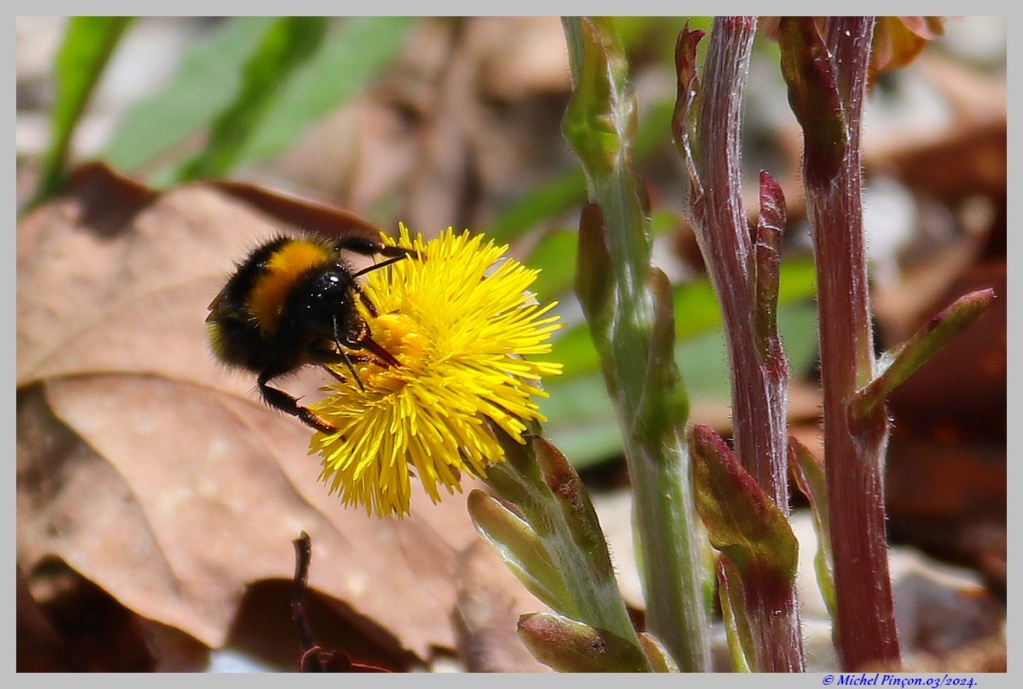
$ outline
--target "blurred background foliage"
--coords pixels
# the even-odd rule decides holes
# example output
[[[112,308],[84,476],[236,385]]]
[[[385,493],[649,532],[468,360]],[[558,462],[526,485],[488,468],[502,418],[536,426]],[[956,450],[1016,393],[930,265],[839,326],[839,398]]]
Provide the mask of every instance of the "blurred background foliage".
[[[553,357],[565,363],[565,376],[548,381],[549,398],[543,405],[549,436],[579,468],[618,456],[620,440],[592,346],[571,289],[575,265],[577,211],[586,198],[585,180],[560,133],[560,119],[571,88],[563,38],[557,18],[246,17],[232,18],[151,18],[79,17],[64,20],[21,18],[18,25],[19,55],[19,140],[18,201],[22,210],[53,195],[75,162],[95,158],[157,189],[207,177],[246,180],[350,209],[392,232],[400,221],[429,236],[450,225],[482,232],[512,245],[512,252],[542,272],[535,288],[541,300],[556,300],[568,327],[558,334]],[[648,188],[656,262],[670,275],[675,291],[678,358],[693,405],[693,419],[727,431],[729,385],[717,305],[684,216],[685,181],[668,130],[675,95],[672,57],[676,35],[687,20],[694,29],[709,27],[708,17],[621,17],[614,20],[628,51],[639,108],[634,160]],[[794,380],[812,376],[816,351],[813,278],[798,187],[798,141],[778,70],[776,44],[758,36],[748,91],[744,168],[751,179],[763,168],[782,180],[791,209],[778,320]],[[30,62],[29,42],[49,44],[54,60]],[[881,85],[891,96],[902,88],[895,78]],[[794,412],[796,420],[815,415],[813,406]]]

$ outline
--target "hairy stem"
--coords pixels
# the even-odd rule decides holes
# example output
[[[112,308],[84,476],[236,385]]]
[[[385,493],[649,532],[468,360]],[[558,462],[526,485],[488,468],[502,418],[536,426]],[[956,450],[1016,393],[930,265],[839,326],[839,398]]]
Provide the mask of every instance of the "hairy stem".
[[[836,613],[835,640],[844,669],[853,670],[871,662],[898,663],[900,655],[893,610],[885,522],[883,462],[888,436],[888,418],[883,403],[864,414],[850,414],[858,389],[870,383],[876,375],[862,218],[860,128],[867,81],[870,45],[875,22],[873,17],[830,18],[822,41],[811,18],[784,19],[781,31],[783,69],[789,82],[790,99],[804,129],[805,149],[804,174],[817,270],[827,496],[833,554]],[[822,93],[818,102],[838,102],[841,117],[825,112],[808,112],[813,103],[804,96]],[[809,116],[831,118],[834,128],[807,127]],[[796,61],[807,55],[819,56],[799,64],[818,70],[812,74],[799,71]],[[836,142],[831,133],[837,129],[844,140]],[[807,109],[799,111],[800,92]]]
[[[634,506],[643,570],[648,630],[663,643],[683,671],[707,671],[711,665],[698,545],[685,439],[688,405],[673,356],[674,325],[670,294],[664,274],[650,268],[650,237],[643,211],[642,189],[632,167],[631,149],[636,117],[635,100],[627,86],[627,64],[609,21],[568,17],[564,22],[575,88],[562,127],[585,169],[592,205],[584,211],[580,228],[580,257],[577,290],[601,358],[608,389],[614,400],[625,443],[625,452],[635,496]]]
[[[701,250],[722,309],[731,372],[735,452],[745,470],[785,516],[789,513],[787,473],[787,366],[776,331],[775,315],[778,287],[778,251],[785,210],[779,187],[767,174],[761,177],[761,221],[752,236],[741,201],[740,139],[742,98],[757,20],[750,17],[726,17],[714,19],[702,80],[697,89],[694,66],[695,46],[687,29],[680,38],[676,61],[679,69],[679,102],[674,123],[676,141],[688,164],[691,178],[690,205]],[[804,664],[802,640],[794,579],[750,578],[742,582],[752,641],[752,666],[761,671],[802,671]]]

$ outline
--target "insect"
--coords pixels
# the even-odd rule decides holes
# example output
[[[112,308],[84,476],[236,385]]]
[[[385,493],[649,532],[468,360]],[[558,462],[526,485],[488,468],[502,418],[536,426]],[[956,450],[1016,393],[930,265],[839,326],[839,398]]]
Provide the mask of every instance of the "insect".
[[[373,317],[379,313],[357,281],[360,276],[417,254],[412,250],[386,245],[371,226],[348,226],[341,238],[333,242],[314,236],[295,237],[278,236],[256,247],[238,266],[218,295],[211,302],[206,322],[212,352],[225,364],[256,373],[259,392],[267,405],[294,416],[312,428],[329,434],[337,430],[292,396],[268,383],[308,364],[344,364],[359,386],[364,386],[352,362],[374,360],[384,366],[400,366],[399,362],[371,337],[370,328],[357,309],[357,298]],[[356,272],[343,255],[344,251],[368,256],[381,255],[387,259]]]

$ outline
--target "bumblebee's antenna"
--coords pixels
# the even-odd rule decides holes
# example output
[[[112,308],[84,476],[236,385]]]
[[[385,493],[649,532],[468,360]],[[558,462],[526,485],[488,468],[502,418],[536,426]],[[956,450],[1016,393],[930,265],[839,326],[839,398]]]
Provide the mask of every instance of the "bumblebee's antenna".
[[[418,258],[418,253],[411,250],[402,250],[405,252],[400,255],[389,258],[387,260],[374,264],[354,273],[353,277],[358,277],[362,275],[385,267],[404,259],[408,257]]]

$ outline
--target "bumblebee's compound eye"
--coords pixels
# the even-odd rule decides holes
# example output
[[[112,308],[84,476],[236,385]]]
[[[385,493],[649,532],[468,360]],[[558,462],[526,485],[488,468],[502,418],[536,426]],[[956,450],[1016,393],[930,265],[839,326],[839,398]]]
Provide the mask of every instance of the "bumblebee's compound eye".
[[[333,338],[337,332],[346,333],[353,329],[358,329],[361,321],[356,310],[354,295],[355,287],[352,277],[345,272],[332,270],[324,272],[314,277],[306,287],[300,291],[294,306],[297,317],[301,321],[301,325],[322,336]]]

